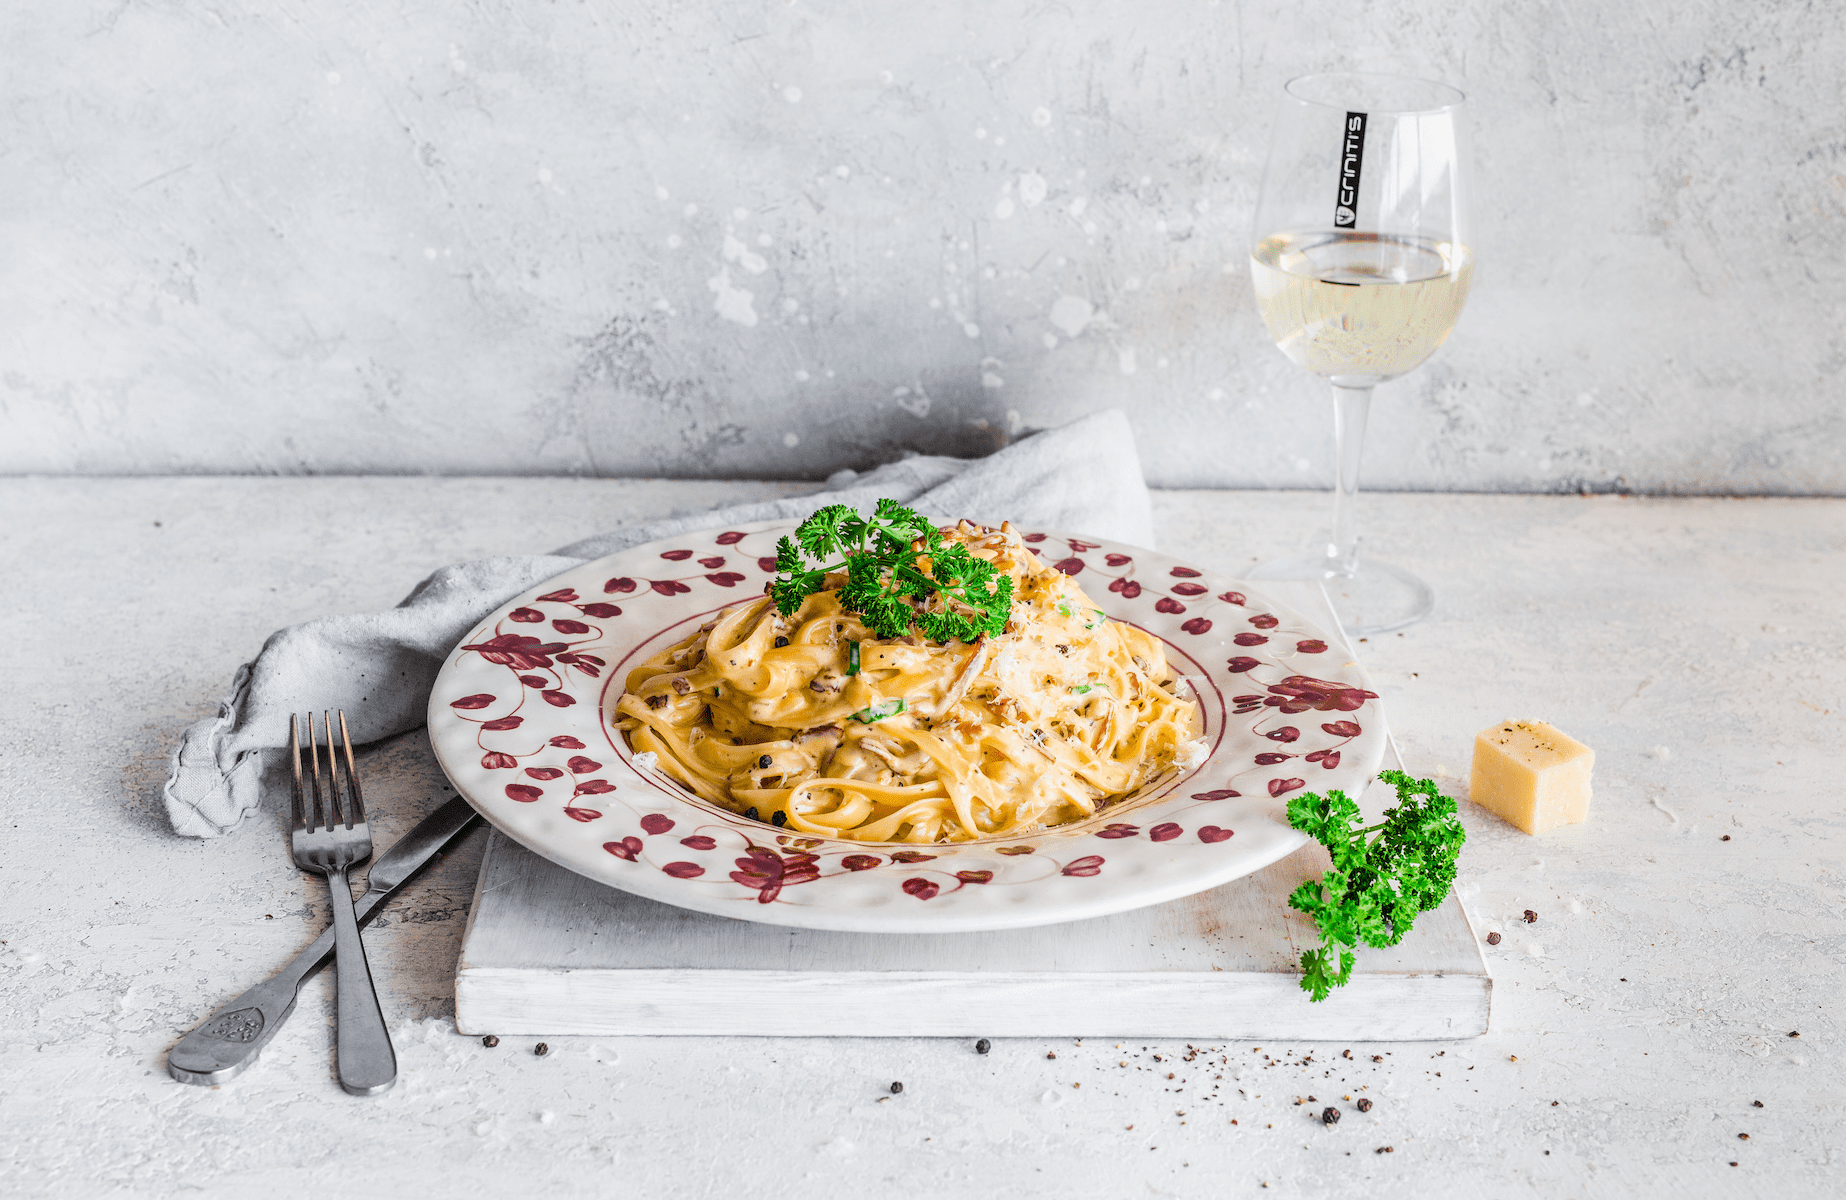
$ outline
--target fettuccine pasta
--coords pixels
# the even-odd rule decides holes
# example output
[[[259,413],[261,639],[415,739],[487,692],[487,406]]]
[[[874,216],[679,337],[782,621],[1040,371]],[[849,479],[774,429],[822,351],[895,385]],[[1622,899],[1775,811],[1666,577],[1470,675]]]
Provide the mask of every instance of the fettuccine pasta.
[[[970,643],[876,638],[856,614],[841,607],[836,576],[785,618],[766,597],[733,608],[631,671],[612,718],[634,751],[655,754],[659,770],[713,804],[797,833],[866,841],[928,843],[1014,835],[1087,817],[1175,766],[1194,766],[1204,755],[1197,704],[1182,695],[1157,637],[1103,616],[1072,579],[1034,557],[1009,524],[995,530],[965,523],[942,534],[1013,577],[1015,600],[1004,633]]]

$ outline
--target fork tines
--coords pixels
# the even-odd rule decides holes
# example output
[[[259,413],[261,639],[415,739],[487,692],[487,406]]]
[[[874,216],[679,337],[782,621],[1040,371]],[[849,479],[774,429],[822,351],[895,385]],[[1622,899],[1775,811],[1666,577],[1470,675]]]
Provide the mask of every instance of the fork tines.
[[[354,764],[350,737],[343,711],[338,710],[340,745],[336,750],[330,714],[322,712],[326,739],[327,775],[323,777],[318,743],[311,712],[298,718],[291,715],[292,813],[295,828],[311,832],[340,825],[348,829],[365,822],[362,793]],[[304,719],[307,727],[308,780],[305,791],[301,737],[301,723]],[[343,771],[340,762],[342,752],[345,760]]]

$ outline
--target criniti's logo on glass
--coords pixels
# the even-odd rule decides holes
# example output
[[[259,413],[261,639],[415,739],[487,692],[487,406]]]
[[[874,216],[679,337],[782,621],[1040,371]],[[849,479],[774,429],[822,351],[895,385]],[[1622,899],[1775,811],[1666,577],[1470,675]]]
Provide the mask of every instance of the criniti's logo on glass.
[[[1359,112],[1347,112],[1345,123],[1335,215],[1335,228],[1353,228],[1356,224],[1356,209],[1361,176],[1367,114]]]

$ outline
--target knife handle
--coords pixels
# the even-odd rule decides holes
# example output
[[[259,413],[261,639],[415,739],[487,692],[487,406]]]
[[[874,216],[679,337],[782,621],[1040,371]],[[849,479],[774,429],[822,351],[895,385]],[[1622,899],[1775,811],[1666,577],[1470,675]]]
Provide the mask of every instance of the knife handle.
[[[331,926],[274,977],[247,990],[206,1022],[194,1028],[168,1054],[169,1075],[181,1082],[213,1086],[235,1077],[258,1059],[262,1050],[293,1011],[300,985],[335,955],[336,931]],[[354,907],[357,924],[363,928],[390,897],[382,891],[368,891]]]
[[[305,960],[316,963],[332,951],[334,939],[330,929],[280,974],[246,991],[211,1018],[194,1028],[169,1051],[167,1062],[169,1074],[180,1082],[212,1087],[237,1076],[260,1057],[260,1053],[294,1010],[299,985],[309,972],[299,969]]]
[[[247,990],[183,1037],[168,1053],[168,1073],[179,1082],[213,1087],[234,1078],[250,1066],[293,1011],[300,984],[332,959],[335,947],[335,931],[330,927],[272,978]],[[466,803],[455,799],[425,823],[447,814],[455,819],[444,822],[440,842],[417,853],[415,866],[387,888],[373,888],[368,874],[368,890],[355,906],[356,923],[362,928],[405,883],[480,820],[470,811],[459,817]],[[463,807],[450,813],[451,805]]]

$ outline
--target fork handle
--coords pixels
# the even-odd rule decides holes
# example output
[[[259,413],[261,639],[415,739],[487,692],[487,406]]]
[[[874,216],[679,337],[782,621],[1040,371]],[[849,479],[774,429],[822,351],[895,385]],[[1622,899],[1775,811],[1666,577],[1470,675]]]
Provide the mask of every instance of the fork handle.
[[[346,869],[337,867],[326,874],[331,889],[335,946],[337,1033],[336,1061],[341,1087],[351,1095],[374,1095],[386,1091],[396,1082],[397,1064],[365,956]]]

